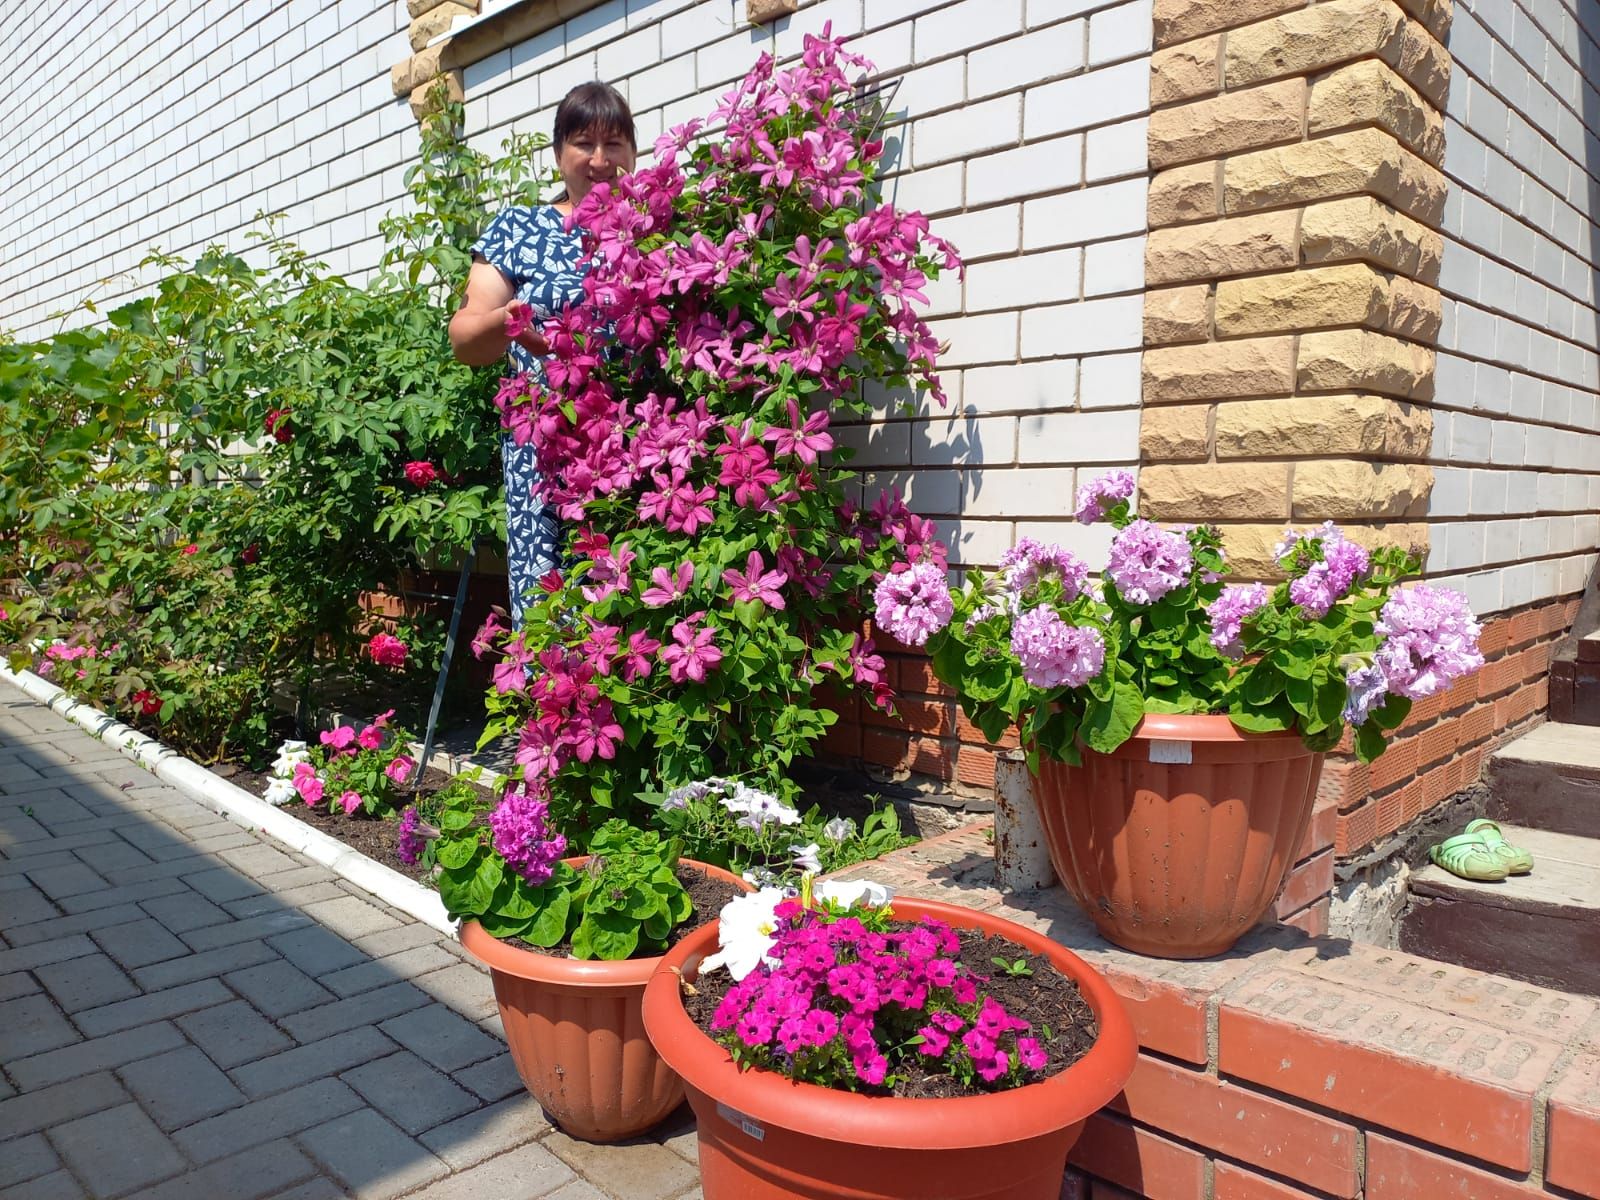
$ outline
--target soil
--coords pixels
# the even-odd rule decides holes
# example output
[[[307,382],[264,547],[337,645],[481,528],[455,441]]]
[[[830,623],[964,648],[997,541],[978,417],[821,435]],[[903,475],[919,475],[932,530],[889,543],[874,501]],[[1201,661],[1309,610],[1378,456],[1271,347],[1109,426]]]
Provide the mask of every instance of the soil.
[[[714,918],[728,901],[743,893],[743,889],[721,879],[711,877],[692,867],[680,864],[674,872],[689,894],[692,906],[691,917],[667,935],[667,948],[671,947],[696,928]],[[533,953],[558,957],[566,957],[571,955],[571,943],[568,939],[549,947],[539,947],[515,937],[503,939],[509,945]]]
[[[409,878],[423,880],[427,874],[420,867],[404,862],[395,851],[400,826],[397,819],[384,819],[360,813],[349,815],[328,812],[325,805],[311,807],[295,800],[280,806],[281,810],[316,828],[365,855]],[[407,795],[406,803],[410,804],[432,795],[454,782],[450,776],[434,768],[427,768],[417,790]],[[226,775],[231,781],[259,798],[264,797],[270,778],[269,774],[237,769]]]
[[[1098,1022],[1075,984],[1045,959],[1004,938],[972,930],[956,930],[962,946],[957,958],[979,980],[980,994],[991,996],[1011,1015],[1027,1021],[1049,1057],[1038,1078],[1048,1078],[1070,1067],[1086,1054],[1099,1036]],[[914,1052],[890,1062],[897,1081],[892,1091],[861,1086],[862,1093],[892,1095],[898,1098],[945,1098],[972,1095],[994,1090],[980,1084],[968,1087],[944,1072],[927,1069],[933,1065]],[[734,981],[726,971],[718,971],[696,983],[694,992],[683,997],[687,1014],[709,1037],[712,1015]],[[1013,964],[1022,959],[1029,973],[1016,975],[1000,970],[993,960],[998,957]]]

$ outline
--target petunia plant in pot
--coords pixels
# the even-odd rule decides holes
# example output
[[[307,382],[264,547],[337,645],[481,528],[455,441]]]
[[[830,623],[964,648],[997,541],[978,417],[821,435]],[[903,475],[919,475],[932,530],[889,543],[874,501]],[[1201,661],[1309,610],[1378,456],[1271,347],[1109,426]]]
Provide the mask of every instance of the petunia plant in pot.
[[[670,952],[646,989],[645,1022],[652,1039],[684,1078],[697,1119],[702,1188],[707,1200],[777,1200],[791,1197],[1052,1200],[1060,1192],[1066,1157],[1086,1118],[1119,1093],[1132,1071],[1137,1045],[1121,1003],[1100,975],[1050,938],[996,916],[933,901],[893,900],[891,890],[866,881],[808,884],[797,899],[774,887],[729,902],[716,925],[702,927]]]
[[[680,858],[677,843],[614,818],[593,831],[587,855],[566,858],[567,840],[551,826],[547,801],[514,783],[496,801],[475,788],[443,791],[428,812],[409,808],[402,817],[398,850],[402,858],[431,868],[449,915],[461,920],[460,941],[490,969],[505,1034],[521,1078],[552,1119],[570,1135],[610,1142],[639,1134],[667,1116],[683,1099],[681,1082],[653,1051],[643,1033],[639,1010],[645,984],[665,948],[693,921],[709,919],[724,900],[750,886],[721,868]]]
[[[962,587],[950,592],[936,573],[911,563],[878,586],[878,624],[904,641],[927,645],[936,674],[955,689],[972,721],[993,740],[1015,725],[1036,775],[1035,794],[1055,871],[1107,938],[1132,950],[1166,957],[1203,957],[1224,951],[1261,917],[1281,887],[1309,821],[1324,756],[1352,729],[1354,751],[1363,762],[1378,756],[1415,701],[1481,666],[1477,623],[1459,592],[1400,584],[1420,570],[1417,556],[1399,548],[1364,549],[1331,523],[1306,531],[1288,530],[1275,555],[1287,578],[1278,584],[1222,582],[1226,566],[1219,530],[1206,527],[1167,529],[1133,515],[1133,476],[1115,471],[1080,488],[1077,517],[1086,523],[1108,521],[1115,530],[1104,572],[1092,582],[1088,565],[1065,548],[1024,539],[1003,557],[996,572],[972,571]]]

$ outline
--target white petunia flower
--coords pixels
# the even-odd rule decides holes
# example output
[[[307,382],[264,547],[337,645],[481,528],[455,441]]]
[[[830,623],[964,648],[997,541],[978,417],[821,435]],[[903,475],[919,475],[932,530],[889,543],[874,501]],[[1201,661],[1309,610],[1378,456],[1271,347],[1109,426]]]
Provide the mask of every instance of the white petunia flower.
[[[847,840],[855,835],[856,831],[855,823],[852,819],[844,817],[835,817],[827,822],[823,828],[823,836],[831,841],[838,843]]]
[[[282,805],[299,797],[291,778],[276,777],[269,781],[263,798],[269,803],[275,805]]]
[[[272,765],[273,775],[280,779],[286,779],[292,776],[294,767],[301,762],[309,761],[310,754],[306,741],[287,740],[280,746],[278,754]]]
[[[701,973],[721,967],[726,968],[735,980],[742,980],[764,960],[769,966],[777,966],[779,961],[768,956],[777,927],[775,908],[789,897],[784,889],[763,886],[759,891],[742,895],[728,902],[719,913],[719,950],[702,961],[700,968]]]
[[[821,866],[819,855],[820,847],[818,843],[813,842],[808,844],[792,844],[787,848],[795,856],[792,860],[794,866],[798,867],[807,872],[821,872]]]
[[[883,907],[891,901],[897,890],[894,886],[867,880],[825,880],[813,884],[812,895],[818,901],[831,901],[843,907],[850,907],[862,902],[870,907]]]

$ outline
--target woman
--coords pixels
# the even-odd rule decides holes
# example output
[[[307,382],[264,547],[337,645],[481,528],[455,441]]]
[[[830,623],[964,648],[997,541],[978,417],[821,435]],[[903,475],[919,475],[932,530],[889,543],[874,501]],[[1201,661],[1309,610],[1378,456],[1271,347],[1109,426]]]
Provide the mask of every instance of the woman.
[[[637,153],[635,125],[626,100],[608,84],[593,82],[574,87],[559,105],[554,118],[553,149],[566,190],[552,204],[538,207],[512,206],[497,215],[474,246],[464,303],[451,319],[448,331],[457,360],[473,366],[490,365],[509,352],[513,369],[543,378],[542,358],[550,347],[537,330],[543,321],[583,299],[581,233],[566,231],[565,220],[596,184],[633,170]],[[521,628],[525,594],[560,561],[559,525],[531,492],[537,480],[535,446],[517,446],[508,435],[502,442],[507,514],[508,577],[514,627]],[[534,327],[512,339],[505,333],[508,317],[532,313]]]

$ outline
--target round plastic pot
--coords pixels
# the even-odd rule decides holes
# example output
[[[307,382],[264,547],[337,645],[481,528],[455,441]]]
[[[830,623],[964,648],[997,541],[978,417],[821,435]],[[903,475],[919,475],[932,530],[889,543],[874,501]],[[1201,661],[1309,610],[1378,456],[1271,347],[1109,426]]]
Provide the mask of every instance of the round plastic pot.
[[[717,947],[716,924],[701,927],[670,951],[645,991],[645,1027],[669,1065],[683,1077],[697,1120],[702,1190],[706,1200],[1002,1200],[1057,1200],[1067,1157],[1087,1117],[1116,1096],[1130,1076],[1138,1048],[1122,1002],[1097,972],[1054,941],[997,916],[932,901],[896,899],[893,908],[899,918],[935,917],[958,927],[998,934],[1048,959],[1076,983],[1099,1021],[1099,1038],[1084,1058],[1056,1076],[1014,1090],[956,1098],[920,1099],[869,1096],[791,1081],[773,1072],[743,1069],[684,1012],[679,977],[693,981],[699,962]]]
[[[1081,767],[1041,759],[1033,790],[1052,863],[1061,881],[1108,940],[1140,954],[1175,959],[1204,958],[1225,952],[1262,917],[1281,888],[1309,825],[1324,755],[1307,751],[1297,733],[1253,734],[1240,731],[1223,715],[1146,715],[1130,739],[1110,755],[1084,749]]]
[[[613,961],[583,960],[522,950],[490,936],[475,920],[462,923],[459,936],[463,946],[489,968],[507,1042],[520,1077],[553,1121],[571,1136],[605,1143],[634,1137],[662,1121],[683,1101],[683,1084],[656,1053],[644,1031],[640,1010],[645,987],[662,956]],[[688,859],[682,863],[748,892],[750,885],[724,869]],[[570,866],[582,867],[587,857],[566,860]]]

